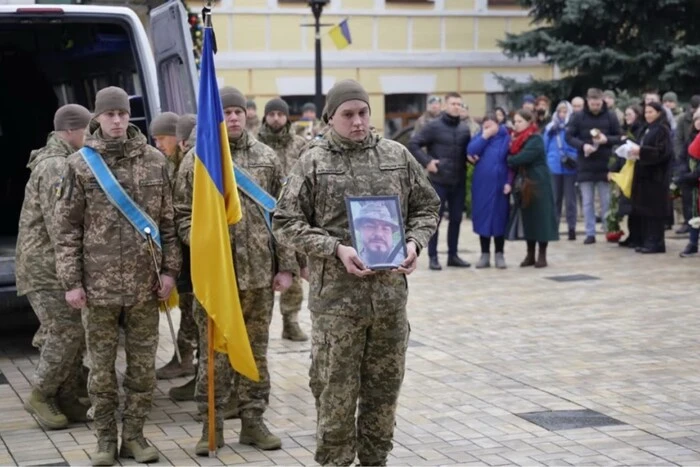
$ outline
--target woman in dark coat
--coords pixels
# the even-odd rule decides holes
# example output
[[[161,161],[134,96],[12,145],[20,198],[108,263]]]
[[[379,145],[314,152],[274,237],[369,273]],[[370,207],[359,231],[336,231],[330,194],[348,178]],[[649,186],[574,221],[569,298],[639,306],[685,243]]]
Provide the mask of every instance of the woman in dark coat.
[[[643,254],[660,253],[666,253],[664,235],[665,220],[668,214],[669,178],[670,164],[673,158],[673,148],[670,125],[662,106],[655,101],[644,105],[644,116],[647,124],[640,141],[639,145],[631,150],[631,155],[639,158],[635,165],[631,199],[632,203],[632,214],[640,217],[642,225],[642,244],[636,251]]]
[[[619,202],[618,213],[620,217],[627,216],[628,235],[626,239],[617,243],[621,247],[625,247],[635,249],[641,246],[642,225],[640,217],[632,213],[632,204],[630,199],[621,194]],[[643,112],[643,108],[637,105],[629,105],[625,111],[624,116],[625,122],[622,129],[623,133],[622,139],[623,143],[629,140],[638,144],[645,126]],[[626,161],[621,158],[617,158],[617,165],[614,171],[618,173]]]
[[[506,265],[504,257],[504,238],[508,221],[509,205],[508,196],[511,190],[508,178],[508,167],[506,161],[508,154],[510,142],[510,137],[505,125],[498,125],[495,114],[489,114],[484,118],[481,131],[472,138],[467,149],[467,158],[470,163],[475,165],[471,186],[472,196],[472,213],[473,231],[480,236],[481,250],[481,256],[475,268],[483,268],[490,267],[490,249],[491,237],[494,237],[495,251],[495,266],[500,269],[505,269]]]
[[[514,198],[516,206],[511,217],[509,233],[517,229],[518,218],[521,214],[523,236],[527,242],[527,255],[520,267],[534,266],[540,268],[548,266],[546,257],[548,242],[559,240],[555,209],[553,190],[542,137],[538,133],[538,128],[532,113],[521,109],[514,116],[514,126],[515,130],[511,144],[508,165],[516,171],[514,186]],[[535,248],[539,243],[539,254],[535,262]]]

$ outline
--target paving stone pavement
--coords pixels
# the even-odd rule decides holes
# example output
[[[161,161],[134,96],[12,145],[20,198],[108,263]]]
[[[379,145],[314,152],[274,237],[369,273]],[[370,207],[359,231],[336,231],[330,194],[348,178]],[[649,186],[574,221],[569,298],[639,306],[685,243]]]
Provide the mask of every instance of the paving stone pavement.
[[[686,239],[668,239],[668,254],[645,256],[606,243],[599,234],[597,244],[589,246],[563,240],[550,246],[550,267],[541,270],[517,268],[524,254],[524,243],[506,243],[507,270],[446,269],[440,272],[429,271],[424,256],[418,271],[409,279],[410,294],[409,311],[412,329],[405,381],[400,399],[394,449],[389,460],[392,465],[700,465],[700,356],[698,298],[700,260],[678,258]],[[241,421],[226,421],[226,444],[215,459],[194,457],[193,448],[201,432],[201,425],[193,420],[194,402],[174,403],[167,398],[167,389],[186,380],[160,381],[145,434],[161,452],[160,465],[313,465],[315,418],[313,399],[308,388],[309,344],[281,341],[281,317],[275,310],[269,357],[273,389],[267,417],[271,430],[283,438],[283,449],[268,453],[236,443]],[[10,384],[0,384],[0,465],[87,465],[96,439],[87,424],[45,433],[23,409],[21,400],[30,392],[29,380],[38,356],[25,336],[0,340],[0,370]],[[592,409],[624,423],[605,427],[548,431],[515,415],[529,412]],[[478,240],[465,221],[460,249],[464,259],[478,260]],[[173,351],[166,321],[162,319],[158,367],[170,360]],[[598,279],[581,281],[553,281],[552,277],[584,274]],[[310,329],[309,313],[302,313],[302,327]],[[117,369],[124,370],[124,355],[121,349]]]

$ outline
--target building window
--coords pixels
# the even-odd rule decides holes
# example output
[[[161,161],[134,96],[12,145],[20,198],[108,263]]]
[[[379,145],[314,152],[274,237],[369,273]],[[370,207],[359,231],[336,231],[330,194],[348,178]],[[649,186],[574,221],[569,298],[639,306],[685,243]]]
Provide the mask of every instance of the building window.
[[[385,136],[392,137],[414,123],[426,109],[427,94],[394,94],[385,96]]]
[[[486,108],[487,112],[494,111],[497,107],[501,107],[507,111],[512,108],[512,103],[510,99],[509,94],[504,92],[499,92],[495,93],[486,93]]]

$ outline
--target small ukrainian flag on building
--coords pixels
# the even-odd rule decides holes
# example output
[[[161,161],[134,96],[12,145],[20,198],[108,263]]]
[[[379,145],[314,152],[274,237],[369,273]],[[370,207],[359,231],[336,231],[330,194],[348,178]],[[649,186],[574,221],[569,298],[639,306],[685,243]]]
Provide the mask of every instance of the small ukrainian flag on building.
[[[342,49],[346,47],[352,43],[351,36],[348,24],[348,20],[346,19],[341,22],[330,29],[328,33],[333,41],[337,49]]]

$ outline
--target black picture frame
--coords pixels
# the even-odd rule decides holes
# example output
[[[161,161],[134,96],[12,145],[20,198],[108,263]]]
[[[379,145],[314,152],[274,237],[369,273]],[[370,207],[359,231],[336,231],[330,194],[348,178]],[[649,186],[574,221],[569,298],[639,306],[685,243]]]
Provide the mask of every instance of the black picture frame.
[[[407,250],[403,220],[399,198],[396,194],[388,196],[364,196],[354,197],[346,196],[345,199],[349,225],[353,246],[367,268],[374,270],[388,270],[397,269],[407,257]],[[371,231],[375,232],[374,243],[376,248],[365,248],[365,238]],[[387,228],[391,230],[391,243],[389,244]],[[363,229],[363,226],[375,226],[371,230]],[[384,236],[384,245],[381,243]]]

